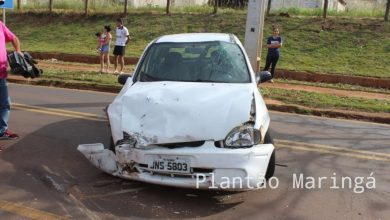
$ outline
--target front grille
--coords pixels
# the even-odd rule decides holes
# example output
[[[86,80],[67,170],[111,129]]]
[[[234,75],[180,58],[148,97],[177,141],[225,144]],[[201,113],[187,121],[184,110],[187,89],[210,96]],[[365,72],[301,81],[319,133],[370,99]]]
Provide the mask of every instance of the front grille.
[[[156,144],[157,146],[166,147],[171,149],[185,147],[199,147],[203,145],[204,145],[205,141],[195,141],[193,142],[184,142],[172,143],[160,144]]]

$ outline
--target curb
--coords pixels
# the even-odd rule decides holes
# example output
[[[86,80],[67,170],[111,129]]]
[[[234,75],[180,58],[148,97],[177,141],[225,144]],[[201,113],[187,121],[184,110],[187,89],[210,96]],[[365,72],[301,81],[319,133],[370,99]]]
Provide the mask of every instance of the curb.
[[[293,80],[313,82],[332,83],[330,84],[338,83],[358,85],[366,87],[372,87],[379,88],[390,89],[390,78],[378,78],[370,77],[352,76],[336,74],[322,73],[317,73],[303,72],[284,70],[280,70],[275,73],[276,78],[292,79]]]
[[[114,87],[116,86],[107,86],[95,84],[91,83],[91,84],[72,82],[63,82],[47,80],[44,79],[36,81],[34,80],[30,81],[16,78],[8,77],[7,80],[8,82],[12,83],[28,85],[46,86],[51,87],[66,88],[70,89],[85,90],[101,92],[114,93],[119,93],[122,87],[120,86]]]
[[[351,119],[363,121],[380,123],[385,124],[390,124],[390,117],[382,116],[375,113],[366,113],[346,111],[323,109],[310,108],[302,106],[297,105],[283,104],[266,104],[268,109],[275,111],[300,114],[305,115],[310,115],[333,118],[338,118]],[[113,93],[117,93],[121,90],[121,86],[116,87],[93,84],[80,83],[70,82],[60,82],[48,80],[29,81],[22,78],[13,77],[9,77],[7,80],[12,83],[32,85],[47,86],[72,89],[85,90]]]

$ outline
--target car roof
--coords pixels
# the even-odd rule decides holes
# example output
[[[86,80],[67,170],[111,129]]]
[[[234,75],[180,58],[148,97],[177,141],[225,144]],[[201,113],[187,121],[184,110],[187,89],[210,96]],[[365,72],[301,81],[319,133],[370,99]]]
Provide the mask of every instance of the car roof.
[[[229,34],[221,33],[184,33],[186,34],[182,34],[166,35],[161,37],[156,40],[155,43],[172,42],[180,43],[191,42],[207,42],[214,41],[231,42],[229,43],[235,42],[233,35]]]

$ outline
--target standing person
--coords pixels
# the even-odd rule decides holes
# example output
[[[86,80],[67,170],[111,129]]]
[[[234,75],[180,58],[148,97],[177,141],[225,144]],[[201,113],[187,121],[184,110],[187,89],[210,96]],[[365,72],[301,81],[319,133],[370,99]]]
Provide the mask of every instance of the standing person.
[[[100,51],[100,55],[101,73],[105,72],[108,73],[110,62],[109,55],[110,47],[112,36],[110,32],[111,31],[111,27],[107,25],[108,26],[104,26],[104,30],[102,35],[101,38],[103,39],[102,44]]]
[[[282,46],[282,39],[279,35],[279,30],[277,27],[273,27],[273,35],[269,37],[268,36],[267,42],[268,54],[267,52],[266,64],[263,70],[266,71],[268,71],[271,65],[271,71],[272,79],[274,77],[275,69],[275,68],[280,56],[280,49]],[[270,83],[271,81],[273,84],[273,80],[271,79]]]
[[[122,74],[123,72],[124,62],[124,58],[126,46],[130,40],[129,32],[127,28],[123,25],[123,20],[119,18],[119,19],[116,20],[116,40],[114,50],[113,52],[114,56],[114,68],[115,66],[114,74],[117,74],[118,72],[117,68],[118,64],[118,60],[119,58],[120,68],[119,73]]]
[[[0,21],[0,139],[16,139],[20,136],[11,132],[8,128],[8,122],[10,110],[10,98],[8,94],[8,90],[6,78],[7,78],[7,64],[8,66],[7,58],[6,43],[11,42],[13,46],[15,51],[19,53],[22,57],[23,55],[21,51],[19,39]]]

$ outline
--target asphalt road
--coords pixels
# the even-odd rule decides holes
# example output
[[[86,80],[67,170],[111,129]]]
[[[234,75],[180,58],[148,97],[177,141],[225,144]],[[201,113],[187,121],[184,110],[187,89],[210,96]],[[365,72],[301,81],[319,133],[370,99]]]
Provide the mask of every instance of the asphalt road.
[[[0,219],[53,219],[66,218],[85,219],[150,218],[267,219],[390,219],[390,126],[378,124],[271,112],[272,122],[271,127],[276,141],[278,166],[275,175],[279,181],[278,187],[273,189],[277,182],[267,184],[265,189],[247,192],[233,193],[179,189],[123,180],[105,174],[91,165],[76,149],[78,144],[101,142],[107,144],[110,134],[102,109],[115,97],[113,94],[43,87],[10,84],[10,92],[14,106],[10,121],[10,128],[18,133],[23,137],[16,141],[0,141]],[[315,179],[316,187],[303,189],[293,184],[294,176],[304,176],[304,183],[310,182],[309,176]],[[370,175],[375,178],[375,189],[372,185]],[[319,184],[318,177],[328,177]],[[346,178],[351,178],[350,188]],[[343,180],[346,184],[344,188],[341,187]],[[370,186],[362,189],[368,182]]]

